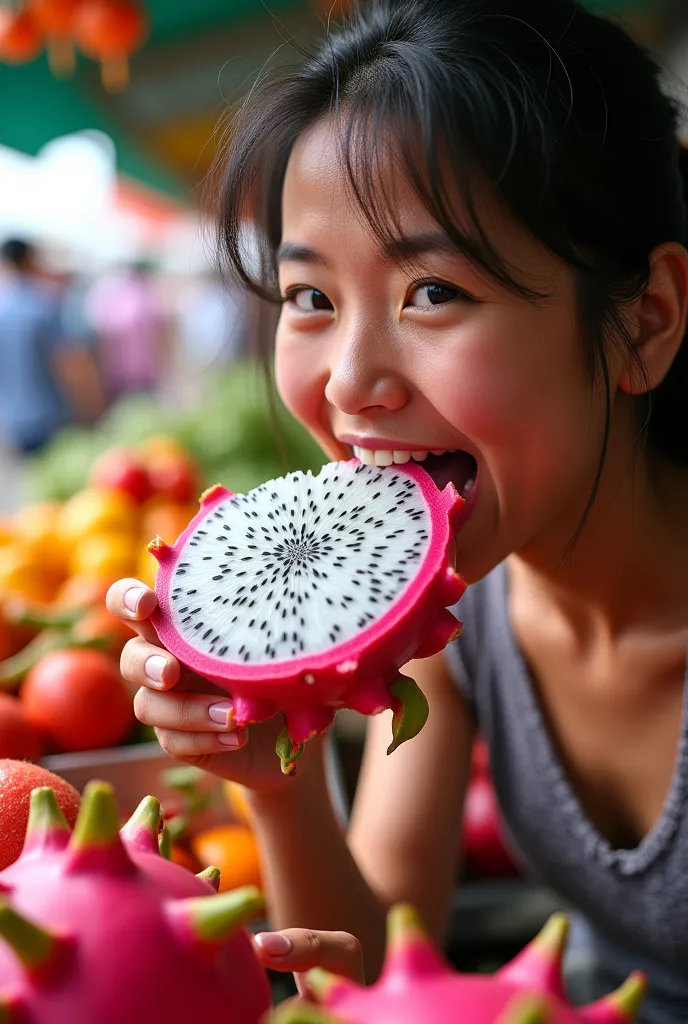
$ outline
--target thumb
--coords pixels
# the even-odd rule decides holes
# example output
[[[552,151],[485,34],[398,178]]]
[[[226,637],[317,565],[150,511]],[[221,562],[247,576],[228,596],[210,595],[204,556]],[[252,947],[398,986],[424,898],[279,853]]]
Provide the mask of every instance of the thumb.
[[[318,967],[360,983],[364,983],[363,953],[359,940],[349,933],[292,928],[276,932],[262,932],[253,937],[254,946],[258,959],[264,967],[277,971],[300,973]],[[298,989],[304,990],[297,978]]]

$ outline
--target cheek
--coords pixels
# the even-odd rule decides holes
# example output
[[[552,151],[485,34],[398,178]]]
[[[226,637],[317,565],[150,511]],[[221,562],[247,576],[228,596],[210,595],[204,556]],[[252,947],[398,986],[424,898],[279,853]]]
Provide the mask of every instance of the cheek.
[[[559,446],[590,412],[590,386],[581,357],[579,341],[572,331],[570,318],[560,314],[545,318],[541,311],[500,309],[483,317],[464,333],[453,354],[453,371],[434,376],[439,392],[435,406],[477,444],[512,450],[515,445],[537,446],[546,434]]]
[[[319,382],[319,370],[307,346],[296,344],[285,336],[285,332],[278,327],[276,338],[275,359],[275,380],[280,397],[291,413],[312,432],[317,432],[319,411],[322,403],[322,388]]]

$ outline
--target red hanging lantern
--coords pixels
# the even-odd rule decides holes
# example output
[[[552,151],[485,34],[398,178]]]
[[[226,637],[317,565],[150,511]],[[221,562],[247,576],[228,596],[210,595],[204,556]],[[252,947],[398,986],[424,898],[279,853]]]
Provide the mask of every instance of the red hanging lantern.
[[[47,42],[48,55],[51,69],[55,75],[63,77],[73,73],[75,65],[73,38],[77,13],[84,0],[27,0],[27,8],[45,37]]]
[[[25,10],[18,11],[8,7],[0,7],[0,61],[10,64],[23,64],[32,61],[42,51],[43,41],[40,32],[31,14]]]
[[[129,79],[128,57],[144,42],[148,28],[148,20],[142,7],[133,0],[83,0],[76,17],[75,36],[82,50],[89,56],[101,62],[103,84],[109,92],[118,92],[125,88]]]

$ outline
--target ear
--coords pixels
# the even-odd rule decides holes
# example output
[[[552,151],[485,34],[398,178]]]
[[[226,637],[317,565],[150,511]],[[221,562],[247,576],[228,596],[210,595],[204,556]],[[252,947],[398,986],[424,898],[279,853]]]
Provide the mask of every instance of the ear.
[[[641,297],[633,304],[632,312],[634,348],[644,367],[642,374],[635,360],[624,361],[617,384],[621,390],[631,395],[645,393],[657,387],[666,375],[686,332],[686,319],[688,312],[688,253],[685,247],[677,243],[666,243],[654,249],[650,256],[651,266],[649,282]]]

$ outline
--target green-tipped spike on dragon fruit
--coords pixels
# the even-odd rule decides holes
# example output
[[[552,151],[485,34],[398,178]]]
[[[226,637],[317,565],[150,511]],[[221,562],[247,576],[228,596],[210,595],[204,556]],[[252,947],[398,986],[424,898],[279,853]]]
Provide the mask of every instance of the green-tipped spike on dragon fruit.
[[[157,1020],[166,1024],[219,1021],[225,1024],[260,1024],[271,1003],[268,980],[256,957],[243,925],[262,909],[262,897],[253,886],[216,895],[217,869],[208,869],[199,876],[163,858],[157,846],[161,822],[159,801],[147,796],[129,821],[119,831],[117,807],[111,786],[95,781],[86,788],[75,828],[71,836],[49,789],[33,790],[25,850],[0,876],[0,1024],[150,1024]]]
[[[645,991],[645,981],[640,973],[632,975],[616,993],[586,1007],[574,1008],[565,1001],[561,977],[561,965],[567,933],[567,920],[561,915],[554,915],[537,938],[512,962],[492,976],[457,973],[437,952],[414,909],[405,903],[392,908],[388,917],[388,949],[383,972],[376,983],[367,988],[321,970],[309,971],[306,977],[308,989],[319,1005],[285,1006],[274,1013],[273,1024],[419,1024],[452,1024],[465,1021],[471,1024],[631,1024],[639,1010]]]
[[[148,547],[160,563],[155,586],[159,604],[152,621],[163,644],[184,664],[231,692],[238,729],[284,711],[287,729],[277,745],[284,770],[290,772],[306,740],[329,727],[337,709],[346,707],[370,715],[390,707],[395,712],[391,750],[420,731],[428,715],[427,702],[414,681],[399,676],[399,670],[409,659],[434,655],[459,634],[460,624],[447,608],[457,602],[466,588],[452,566],[453,532],[464,503],[451,482],[440,492],[429,474],[414,462],[382,469],[351,461],[326,465],[317,476],[298,472],[268,482],[245,495],[234,495],[219,485],[202,495],[200,511],[172,547],[158,538]]]

